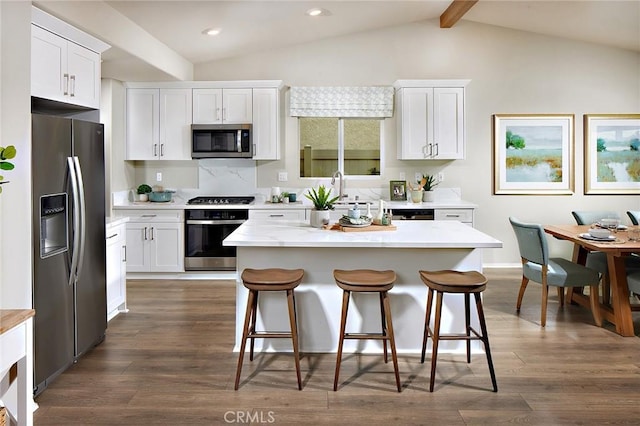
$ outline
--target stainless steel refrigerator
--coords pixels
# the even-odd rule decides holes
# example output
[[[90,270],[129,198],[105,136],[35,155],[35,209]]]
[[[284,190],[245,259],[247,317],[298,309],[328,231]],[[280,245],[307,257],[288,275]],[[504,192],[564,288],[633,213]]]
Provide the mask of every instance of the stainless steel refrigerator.
[[[43,114],[32,114],[33,272],[33,304],[36,312],[34,331],[34,395],[41,393],[51,381],[75,362],[82,355],[104,340],[106,327],[105,181],[103,124]]]

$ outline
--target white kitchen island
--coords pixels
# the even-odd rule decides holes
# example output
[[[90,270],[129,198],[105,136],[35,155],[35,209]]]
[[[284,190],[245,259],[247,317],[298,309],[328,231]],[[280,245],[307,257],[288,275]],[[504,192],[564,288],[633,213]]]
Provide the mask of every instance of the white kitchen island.
[[[333,269],[393,269],[397,275],[395,286],[389,293],[397,350],[402,353],[419,353],[421,349],[427,290],[417,274],[420,269],[430,270],[451,269],[462,271],[471,270],[482,271],[482,249],[502,247],[502,242],[458,221],[395,221],[396,231],[346,232],[313,228],[306,222],[251,219],[243,224],[224,240],[224,246],[237,246],[236,341],[234,352],[239,350],[248,293],[240,278],[241,271],[246,268],[302,268],[306,271],[302,282],[295,291],[301,352],[337,352],[337,347],[341,312],[342,292],[333,279]],[[379,332],[380,326],[379,300],[377,294],[352,294],[347,327],[348,332]],[[289,329],[285,292],[260,292],[256,330],[285,331]],[[461,295],[447,295],[444,299],[441,332],[460,332],[464,330],[464,301]],[[381,351],[380,341],[347,340],[344,344],[344,352],[377,353]],[[291,351],[291,342],[287,339],[256,339],[257,351]],[[456,352],[464,350],[464,341],[442,341],[440,351]],[[479,342],[474,342],[474,351],[481,347]],[[472,321],[478,328],[477,317],[472,316]]]

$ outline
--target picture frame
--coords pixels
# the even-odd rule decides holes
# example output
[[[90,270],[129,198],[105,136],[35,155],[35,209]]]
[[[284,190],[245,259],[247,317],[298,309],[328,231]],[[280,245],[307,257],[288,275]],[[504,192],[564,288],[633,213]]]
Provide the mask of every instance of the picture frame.
[[[493,194],[498,195],[506,194],[525,195],[570,195],[574,193],[574,172],[575,118],[574,114],[493,114],[492,119],[493,161]]]
[[[396,180],[392,180],[390,183],[390,201],[407,201],[406,185],[406,181]]]
[[[640,114],[584,114],[584,194],[640,194]]]

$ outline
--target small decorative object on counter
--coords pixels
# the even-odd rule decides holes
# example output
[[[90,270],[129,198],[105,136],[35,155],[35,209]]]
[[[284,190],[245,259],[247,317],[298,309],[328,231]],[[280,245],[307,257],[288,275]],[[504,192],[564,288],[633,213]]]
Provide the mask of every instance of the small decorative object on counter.
[[[279,203],[280,201],[281,191],[279,187],[272,187],[271,190],[271,202],[274,203]]]
[[[361,215],[361,213],[357,201],[353,207],[354,208],[349,209],[348,214],[349,217],[355,219],[359,219]]]
[[[371,212],[371,204],[369,203],[367,203],[367,208],[366,217],[370,220],[374,219],[373,218],[373,216]]]
[[[297,198],[297,194],[295,193],[289,193],[288,196],[290,202],[296,202]]]
[[[439,184],[439,183],[434,175],[427,174],[423,176],[422,182],[425,182],[423,186],[424,192],[422,201],[427,202],[434,202],[434,187]]]
[[[314,208],[311,212],[310,217],[310,226],[318,228],[322,228],[322,226],[329,223],[330,217],[330,210],[334,210],[334,204],[339,198],[339,196],[331,197],[332,188],[327,189],[324,185],[320,185],[317,191],[315,188],[311,188],[304,196],[313,202]]]
[[[137,189],[137,193],[139,196],[139,201],[143,201],[144,202],[148,201],[148,194],[152,192],[152,187],[146,184],[140,184]]]

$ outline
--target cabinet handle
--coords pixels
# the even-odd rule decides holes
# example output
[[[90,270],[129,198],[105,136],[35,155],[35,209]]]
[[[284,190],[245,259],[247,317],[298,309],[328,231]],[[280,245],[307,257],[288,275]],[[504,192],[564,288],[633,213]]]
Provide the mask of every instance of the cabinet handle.
[[[447,214],[446,217],[451,217],[458,218],[461,216],[458,214]]]
[[[110,239],[117,236],[119,234],[117,233],[114,234],[109,236],[105,239]]]
[[[151,227],[150,230],[151,240],[154,240],[154,227]]]
[[[226,121],[226,108],[223,108],[222,111],[222,117],[223,121]]]
[[[149,218],[158,216],[155,214],[143,214],[141,217]]]
[[[75,96],[75,75],[71,75],[70,78],[70,85],[71,87],[70,92],[70,96],[73,97]]]
[[[64,80],[64,90],[63,94],[66,95],[68,95],[69,89],[68,91],[69,83],[69,74],[65,73],[63,76]]]
[[[124,256],[122,260],[122,262],[126,262],[127,260],[127,256],[126,245],[123,245],[122,248],[123,248],[123,252]]]
[[[164,149],[163,151],[164,144],[160,144],[160,156],[164,156]]]
[[[435,148],[435,154],[432,156],[437,157],[439,154],[439,144],[437,143],[434,144]]]
[[[270,214],[269,217],[284,217],[284,214]]]
[[[216,120],[220,120],[220,108],[216,108]]]
[[[147,227],[145,227],[144,230],[144,240],[145,240],[149,239],[147,237]]]

